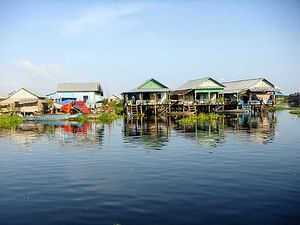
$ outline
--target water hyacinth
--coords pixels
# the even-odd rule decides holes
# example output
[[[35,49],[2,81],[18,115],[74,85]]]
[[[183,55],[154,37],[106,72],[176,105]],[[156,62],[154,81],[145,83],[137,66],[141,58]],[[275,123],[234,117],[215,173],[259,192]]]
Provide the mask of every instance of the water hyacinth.
[[[97,122],[106,123],[110,123],[115,120],[119,118],[120,118],[120,116],[116,114],[112,113],[103,113],[99,115],[96,120]]]
[[[195,124],[201,121],[205,121],[209,122],[217,120],[224,117],[224,115],[221,115],[213,113],[206,114],[202,113],[203,114],[193,115],[188,117],[182,118],[178,120],[179,124]]]
[[[299,118],[300,116],[300,109],[296,109],[298,110],[293,110],[289,112],[292,114],[294,114],[298,116]]]
[[[0,116],[0,128],[10,128],[23,123],[24,121],[21,117],[14,115],[10,116]]]

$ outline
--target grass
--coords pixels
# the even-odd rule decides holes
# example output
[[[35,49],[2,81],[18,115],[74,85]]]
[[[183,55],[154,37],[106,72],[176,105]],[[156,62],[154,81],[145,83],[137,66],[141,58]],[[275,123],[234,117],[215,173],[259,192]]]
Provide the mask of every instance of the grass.
[[[97,122],[106,123],[110,123],[115,120],[119,118],[120,118],[120,116],[116,114],[112,113],[103,113],[99,115],[96,119]]]
[[[224,117],[224,115],[215,114],[213,113],[205,114],[201,113],[203,114],[193,115],[188,117],[182,118],[178,120],[179,124],[195,124],[202,121],[212,122]]]
[[[8,128],[15,127],[15,126],[23,123],[24,121],[21,117],[14,115],[10,116],[0,116],[0,128]]]

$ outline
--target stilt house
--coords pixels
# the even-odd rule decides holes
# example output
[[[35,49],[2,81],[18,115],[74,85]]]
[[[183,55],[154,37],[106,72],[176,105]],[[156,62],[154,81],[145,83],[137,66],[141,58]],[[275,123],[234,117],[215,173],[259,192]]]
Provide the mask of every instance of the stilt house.
[[[196,80],[191,80],[187,82],[178,88],[177,88],[175,92],[172,93],[172,96],[175,100],[177,96],[178,101],[183,103],[184,104],[202,104],[217,103],[219,99],[223,96],[224,85],[220,83],[212,78],[208,77],[204,77],[206,78],[194,79]]]
[[[24,88],[22,88],[12,93],[4,100],[0,102],[0,111],[4,113],[14,112],[18,113],[27,114],[40,113],[45,111],[47,107],[47,102],[45,98],[45,97],[36,94]]]
[[[140,85],[134,89],[122,93],[124,100],[124,106],[127,113],[137,114],[150,113],[160,113],[166,110],[165,106],[167,103],[169,98],[169,94],[171,90],[166,86],[156,80],[151,78]]]
[[[266,105],[273,106],[275,103],[275,94],[276,90],[275,85],[270,82],[264,78],[254,78],[256,79],[241,80],[228,82],[224,82],[223,85],[225,85],[224,94],[226,100],[228,104],[231,104],[239,106],[240,105],[244,106],[245,105],[251,106],[252,105]]]

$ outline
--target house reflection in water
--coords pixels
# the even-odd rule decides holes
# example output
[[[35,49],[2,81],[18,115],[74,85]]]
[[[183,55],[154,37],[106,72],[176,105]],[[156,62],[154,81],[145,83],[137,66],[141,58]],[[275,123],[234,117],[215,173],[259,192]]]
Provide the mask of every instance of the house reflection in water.
[[[195,139],[196,140],[198,144],[202,145],[205,147],[216,147],[224,142],[225,138],[224,129],[224,119],[219,120],[221,121],[206,122],[204,121],[194,125],[178,125],[175,129],[176,131],[184,137],[191,139]]]
[[[249,114],[233,115],[229,118],[225,120],[226,122],[226,132],[233,131],[235,135],[237,135],[244,140],[254,141],[258,143],[265,144],[272,142],[275,136],[276,126],[276,117],[274,113],[269,113],[259,116],[255,117],[251,117]]]
[[[209,122],[198,122],[198,124],[192,125],[177,125],[175,129],[177,133],[184,137],[192,140],[196,140],[198,144],[207,147],[217,147],[225,142],[231,136],[237,139],[244,141],[254,142],[261,144],[266,144],[273,141],[275,134],[276,116],[271,113],[266,115],[258,117],[252,117],[248,114],[243,114],[228,116],[217,121]]]
[[[45,122],[43,123],[27,123],[19,125],[17,127],[10,129],[0,129],[0,136],[10,136],[12,140],[24,146],[30,147],[30,146],[44,138],[51,139],[54,143],[57,142],[64,145],[67,144],[71,144],[79,147],[83,145],[87,146],[92,145],[97,145],[102,146],[104,133],[104,124],[87,123],[67,122]]]
[[[151,119],[139,118],[133,118],[129,120],[124,119],[124,127],[123,131],[124,137],[124,142],[133,146],[134,147],[138,147],[141,143],[146,149],[161,150],[165,146],[166,146],[169,140],[170,130],[170,118],[166,118],[164,119],[155,117]]]
[[[55,128],[54,132],[50,135],[55,136],[58,138],[61,144],[73,144],[77,146],[84,145],[88,146],[92,146],[97,145],[102,146],[103,142],[104,132],[104,125],[102,124],[90,123],[86,122],[88,123],[64,123],[59,126],[55,127]]]
[[[47,130],[45,126],[42,124],[22,124],[15,127],[8,129],[0,129],[0,137],[5,137],[9,136],[11,139],[17,143],[27,147],[31,146],[43,136],[44,136]]]

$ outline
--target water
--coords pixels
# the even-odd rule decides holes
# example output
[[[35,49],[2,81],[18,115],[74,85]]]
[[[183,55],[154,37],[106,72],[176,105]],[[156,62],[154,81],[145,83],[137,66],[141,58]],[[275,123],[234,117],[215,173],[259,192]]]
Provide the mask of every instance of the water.
[[[300,224],[300,118],[285,112],[279,112],[275,115],[260,118],[237,117],[212,124],[203,123],[196,126],[178,126],[169,119],[150,121],[117,121],[110,125],[88,123],[83,125],[74,123],[26,124],[12,130],[0,130],[0,224],[122,224],[231,224]]]

